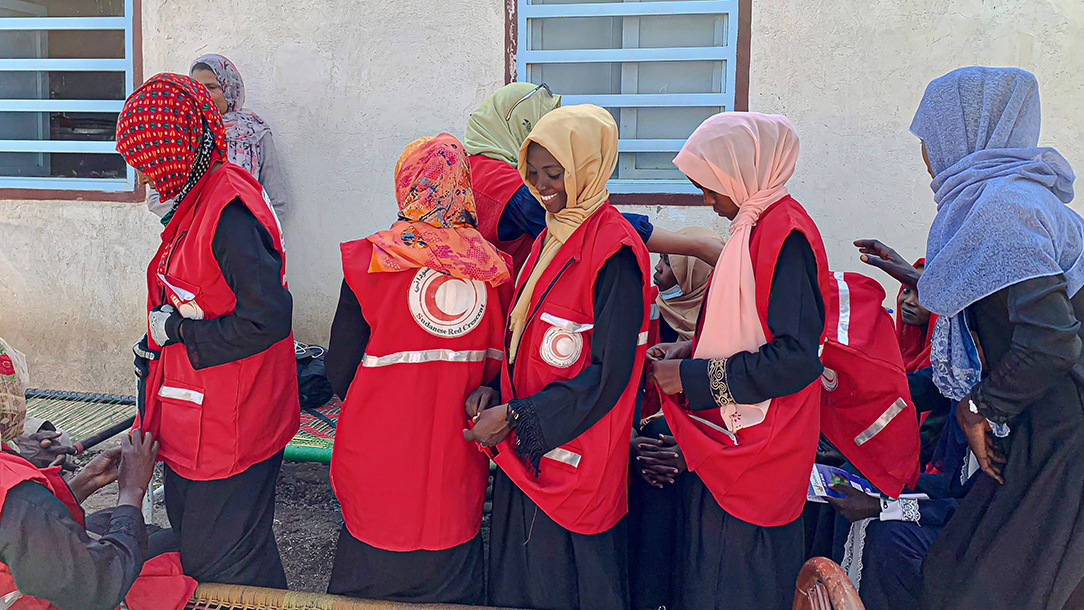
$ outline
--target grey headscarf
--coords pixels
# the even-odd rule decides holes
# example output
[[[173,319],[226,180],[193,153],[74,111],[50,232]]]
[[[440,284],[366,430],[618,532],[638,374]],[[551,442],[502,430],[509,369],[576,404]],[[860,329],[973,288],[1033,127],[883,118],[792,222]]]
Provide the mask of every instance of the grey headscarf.
[[[1066,159],[1052,148],[1037,148],[1040,128],[1040,106],[1037,79],[1030,73],[1019,69],[972,67],[959,69],[929,83],[910,130],[924,142],[934,177],[932,184],[938,209],[928,237],[926,265],[918,285],[921,305],[940,316],[933,332],[931,356],[935,383],[946,397],[962,401],[981,377],[981,364],[963,312],[969,305],[1008,286],[1037,277],[1064,274],[1071,297],[1084,285],[1084,220],[1064,204],[1072,200],[1074,173]]]
[[[215,75],[227,102],[227,111],[222,115],[228,146],[227,156],[229,161],[244,168],[259,181],[262,158],[261,143],[263,136],[271,132],[270,127],[255,113],[243,108],[245,101],[245,88],[238,70],[230,60],[219,54],[206,54],[196,59],[192,64],[190,71],[200,64],[208,66]]]

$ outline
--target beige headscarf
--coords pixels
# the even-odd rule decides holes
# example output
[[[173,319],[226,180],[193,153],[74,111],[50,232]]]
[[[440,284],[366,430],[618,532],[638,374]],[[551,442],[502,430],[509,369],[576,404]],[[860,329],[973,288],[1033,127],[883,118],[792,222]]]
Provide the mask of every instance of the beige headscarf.
[[[788,195],[785,185],[794,172],[799,150],[798,137],[788,119],[782,116],[753,113],[727,112],[711,116],[695,130],[674,160],[675,166],[702,187],[729,197],[740,209],[729,227],[730,237],[716,265],[718,271],[713,278],[704,307],[704,320],[694,357],[699,359],[726,358],[743,351],[755,352],[767,342],[756,307],[756,283],[749,248],[751,234],[760,216],[767,208]],[[753,405],[730,404],[722,407],[721,420],[732,433],[764,421],[770,400]]]
[[[565,171],[564,184],[568,202],[565,209],[555,214],[546,213],[547,229],[540,254],[511,312],[509,323],[511,334],[508,355],[509,364],[514,362],[535,287],[542,274],[554,259],[562,246],[581,225],[609,199],[609,192],[605,186],[616,166],[618,154],[618,126],[609,112],[595,105],[578,105],[556,109],[542,117],[521,146],[518,158],[518,170],[535,198],[541,199],[539,192],[527,179],[527,148],[531,142],[537,142],[560,162]]]
[[[4,339],[0,337],[0,440],[6,444],[22,434],[26,415],[25,393],[29,380],[25,356],[12,348]]]
[[[480,154],[515,166],[520,146],[541,118],[547,113],[560,106],[561,95],[553,95],[545,88],[539,88],[531,83],[516,82],[504,86],[483,102],[469,117],[464,141],[467,154],[472,155]]]
[[[665,301],[660,294],[656,300],[661,316],[672,329],[676,331],[681,340],[692,340],[695,333],[698,318],[708,286],[708,282],[714,266],[693,256],[667,255],[668,261],[682,292],[681,296]],[[726,242],[710,229],[699,227],[689,227],[679,230],[679,234],[691,237],[712,238]]]

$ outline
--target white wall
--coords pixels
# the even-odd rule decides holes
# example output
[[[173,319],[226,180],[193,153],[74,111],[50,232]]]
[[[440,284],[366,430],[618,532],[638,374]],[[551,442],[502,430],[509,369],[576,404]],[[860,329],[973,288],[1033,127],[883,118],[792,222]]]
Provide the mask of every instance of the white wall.
[[[971,65],[1016,66],[1037,74],[1043,106],[1042,144],[1057,147],[1081,173],[1084,167],[1084,5],[1080,0],[875,0],[860,3],[817,0],[754,0],[750,110],[786,114],[797,128],[802,147],[796,175],[789,185],[792,194],[807,208],[821,230],[833,270],[860,270],[883,281],[892,299],[899,285],[858,261],[853,239],[873,236],[893,246],[909,260],[924,255],[926,233],[936,211],[918,140],[907,131],[928,82],[958,67]],[[1074,208],[1084,211],[1084,195],[1078,195]]]
[[[391,172],[403,145],[418,136],[446,130],[461,137],[468,113],[503,82],[503,0],[402,0],[392,3],[369,0],[143,0],[145,74],[186,70],[192,58],[209,51],[229,56],[245,75],[249,102],[273,127],[288,181],[290,210],[284,218],[297,338],[325,343],[341,281],[337,244],[387,226],[395,214]],[[1044,143],[1056,146],[1079,168],[1084,168],[1084,133],[1080,124],[1084,78],[1084,3],[1079,0],[873,0],[857,8],[854,2],[815,0],[754,0],[750,109],[788,114],[800,134],[803,149],[791,190],[818,222],[835,269],[860,269],[850,240],[866,236],[880,237],[909,258],[920,256],[934,208],[917,141],[906,131],[927,81],[963,64],[1016,65],[1037,73],[1044,102]],[[0,201],[0,334],[28,354],[35,386],[131,393],[131,344],[143,332],[144,268],[156,245],[158,226],[140,204]],[[724,232],[726,224],[705,208],[635,208],[669,229],[701,224]]]

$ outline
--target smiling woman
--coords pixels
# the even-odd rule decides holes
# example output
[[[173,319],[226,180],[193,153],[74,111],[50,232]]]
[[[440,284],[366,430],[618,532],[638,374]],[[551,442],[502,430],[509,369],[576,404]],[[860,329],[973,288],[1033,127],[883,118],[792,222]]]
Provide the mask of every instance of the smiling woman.
[[[606,182],[617,164],[617,126],[609,112],[594,106],[573,106],[553,110],[539,120],[519,151],[519,174],[546,208],[546,231],[537,238],[517,285],[518,299],[511,314],[511,330],[498,405],[481,411],[467,437],[484,445],[499,445],[493,495],[489,606],[574,610],[578,608],[629,608],[626,549],[627,446],[645,351],[647,331],[649,260],[642,239],[608,201]],[[568,559],[554,565],[553,556]]]

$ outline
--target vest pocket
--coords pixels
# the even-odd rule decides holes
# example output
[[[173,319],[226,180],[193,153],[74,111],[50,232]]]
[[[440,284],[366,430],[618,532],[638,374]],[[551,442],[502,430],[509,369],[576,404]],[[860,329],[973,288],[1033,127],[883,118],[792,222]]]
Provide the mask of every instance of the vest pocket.
[[[182,468],[196,468],[202,429],[202,418],[204,395],[202,388],[198,388],[166,378],[158,389],[157,396],[161,404],[161,424],[160,429],[162,457]]]

